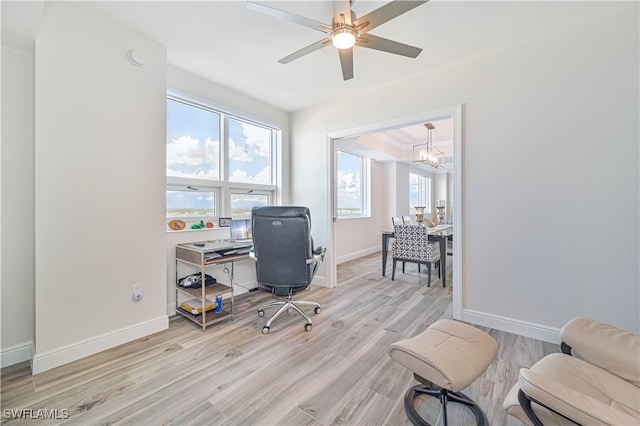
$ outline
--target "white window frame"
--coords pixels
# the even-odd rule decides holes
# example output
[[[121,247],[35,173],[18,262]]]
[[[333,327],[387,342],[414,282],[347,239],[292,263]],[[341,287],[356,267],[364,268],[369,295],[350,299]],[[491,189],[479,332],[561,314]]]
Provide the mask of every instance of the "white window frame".
[[[216,213],[220,213],[221,199],[221,192],[219,186],[191,185],[178,185],[166,184],[166,191],[174,191],[197,192],[210,192],[215,193],[215,201],[214,208]],[[173,216],[167,215],[167,219],[187,219],[190,221],[210,220],[219,217],[219,214],[214,216],[208,215],[203,215]]]
[[[210,106],[203,100],[195,101],[186,96],[169,93],[166,98],[186,104],[196,108],[207,110],[220,115],[220,147],[219,152],[220,180],[204,179],[166,176],[166,191],[186,190],[190,187],[209,192],[216,192],[216,216],[200,215],[181,217],[185,222],[198,222],[202,220],[216,220],[221,217],[248,218],[251,214],[231,216],[231,194],[245,193],[249,192],[268,195],[269,205],[276,205],[279,189],[277,183],[278,170],[280,166],[281,158],[276,157],[280,154],[279,146],[281,142],[282,132],[280,128],[245,117],[235,113],[230,113],[219,108]],[[271,139],[269,149],[269,153],[271,181],[271,185],[250,183],[229,182],[229,118],[271,130]]]
[[[242,214],[235,214],[232,212],[231,199],[232,195],[242,195],[246,194],[251,195],[265,195],[268,197],[268,201],[267,205],[274,205],[273,194],[274,196],[274,190],[254,189],[240,188],[234,187],[229,189],[228,193],[229,195],[229,209],[230,215],[234,218],[241,219],[250,218],[251,214],[250,213]]]
[[[360,174],[361,178],[360,187],[361,195],[362,213],[356,214],[340,213],[340,206],[336,205],[338,213],[337,216],[338,219],[355,219],[371,217],[371,158],[342,149],[336,149],[336,163],[338,152],[342,152],[354,156],[359,157],[361,160]],[[336,169],[336,174],[339,170],[339,165],[337,162]],[[339,191],[336,186],[336,195]],[[337,177],[336,179],[336,185],[337,183]]]

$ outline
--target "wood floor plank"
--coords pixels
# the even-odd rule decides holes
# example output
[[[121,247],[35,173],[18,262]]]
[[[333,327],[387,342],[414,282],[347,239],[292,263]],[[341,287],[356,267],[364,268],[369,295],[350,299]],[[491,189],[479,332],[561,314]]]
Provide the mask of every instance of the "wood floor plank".
[[[69,419],[2,419],[2,425],[39,425],[43,424],[96,425],[118,424],[125,425],[308,425],[313,426],[346,425],[409,425],[403,406],[404,393],[416,382],[411,373],[388,356],[388,347],[393,342],[414,336],[440,318],[450,318],[452,310],[452,287],[443,288],[436,272],[432,274],[431,286],[427,288],[427,274],[408,264],[404,275],[399,267],[394,280],[380,275],[380,253],[338,265],[338,287],[331,289],[314,286],[293,298],[315,301],[323,305],[320,314],[309,313],[314,324],[311,332],[304,332],[304,322],[298,314],[284,315],[273,322],[268,336],[261,332],[272,310],[263,318],[257,317],[257,307],[274,299],[264,291],[250,292],[237,298],[235,320],[218,323],[203,332],[199,327],[182,317],[171,317],[169,329],[32,377],[28,362],[2,369],[1,407],[11,409],[68,409]],[[463,392],[474,398],[485,409],[491,425],[518,425],[517,421],[505,414],[501,403],[515,381],[521,367],[530,365],[547,354],[559,351],[558,346],[482,327],[495,338],[499,346],[498,356],[484,374]],[[417,404],[422,415],[441,424],[439,403],[436,398],[421,397]],[[467,424],[473,417],[465,407],[451,407],[449,424]],[[447,257],[448,282],[453,283],[451,257]]]

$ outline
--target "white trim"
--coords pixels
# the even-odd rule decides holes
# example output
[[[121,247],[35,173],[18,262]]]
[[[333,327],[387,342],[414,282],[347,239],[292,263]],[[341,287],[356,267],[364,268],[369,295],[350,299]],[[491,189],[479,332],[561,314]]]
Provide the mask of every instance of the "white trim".
[[[170,317],[174,316],[177,314],[176,307],[176,303],[175,302],[167,304],[167,316]]]
[[[454,226],[453,243],[453,286],[452,315],[454,319],[463,319],[463,288],[462,247],[463,243],[462,192],[463,191],[462,182],[463,173],[462,166],[462,132],[463,110],[462,103],[451,107],[453,120],[452,127],[453,155],[453,192],[452,196],[453,200],[453,222]]]
[[[311,284],[316,285],[321,287],[330,288],[329,285],[329,283],[326,277],[320,276],[316,274],[314,278],[313,279]]]
[[[48,351],[36,354],[33,358],[32,365],[32,372],[34,375],[68,363],[94,354],[154,333],[164,330],[168,328],[168,317],[164,315],[157,318],[97,336],[78,342]]]
[[[327,166],[326,170],[328,170],[327,179],[328,196],[329,200],[326,204],[326,212],[329,219],[329,240],[326,254],[325,255],[325,286],[329,288],[333,288],[338,286],[337,279],[337,266],[334,245],[336,229],[336,223],[338,219],[337,208],[337,191],[335,191],[336,180],[337,156],[337,152],[334,139],[327,135],[327,141],[326,145],[327,151],[326,155],[327,161]]]
[[[336,265],[355,259],[375,253],[380,251],[380,247],[376,246],[350,253],[340,256],[336,256]]]
[[[4,368],[8,366],[13,365],[25,361],[30,360],[32,356],[32,351],[33,343],[31,342],[21,344],[17,345],[4,349],[0,353],[0,368]]]
[[[463,309],[463,321],[523,336],[528,337],[547,342],[559,344],[561,340],[560,335],[560,329],[501,316],[468,309]]]

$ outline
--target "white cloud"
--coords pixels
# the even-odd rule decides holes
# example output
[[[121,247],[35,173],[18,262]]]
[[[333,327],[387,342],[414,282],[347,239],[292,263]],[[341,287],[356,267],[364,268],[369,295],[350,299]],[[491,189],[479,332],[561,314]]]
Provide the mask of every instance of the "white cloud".
[[[245,143],[252,148],[253,153],[255,156],[268,157],[270,150],[270,134],[269,130],[256,126],[243,123],[243,134],[246,138]]]
[[[245,183],[268,184],[270,183],[270,170],[268,166],[267,166],[254,175],[250,176],[243,170],[238,169],[234,169],[230,174],[230,181],[234,182]]]
[[[345,173],[338,170],[337,182],[337,186],[339,191],[352,192],[360,192],[361,189],[360,184],[360,178],[359,173]]]
[[[269,158],[270,154],[271,136],[270,131],[261,127],[245,123],[239,122],[242,126],[242,140],[237,141],[230,137],[229,158],[236,161],[249,162],[256,157]]]
[[[250,162],[254,159],[252,157],[246,148],[237,144],[233,139],[229,139],[229,158],[235,161]]]
[[[219,141],[215,141],[208,137],[202,147],[199,140],[194,138],[189,135],[183,135],[167,144],[167,158],[169,167],[191,166],[201,166],[205,164],[217,164],[219,156]]]

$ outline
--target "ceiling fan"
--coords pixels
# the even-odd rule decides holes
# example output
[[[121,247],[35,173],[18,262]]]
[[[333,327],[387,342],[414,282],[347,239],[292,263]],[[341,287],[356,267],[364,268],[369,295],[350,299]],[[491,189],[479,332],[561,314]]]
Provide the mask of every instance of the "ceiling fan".
[[[353,78],[353,47],[358,46],[414,58],[420,54],[422,49],[373,35],[369,31],[390,20],[428,1],[429,0],[419,1],[392,1],[358,19],[351,9],[352,1],[346,0],[332,1],[333,11],[333,17],[331,25],[251,1],[247,1],[247,8],[317,30],[327,34],[325,38],[303,48],[277,61],[285,64],[329,45],[333,44],[338,50],[344,81]]]

